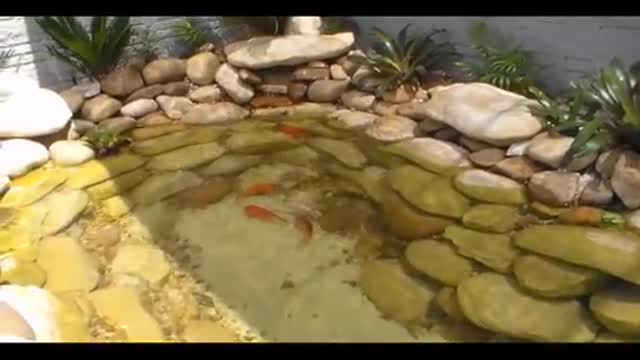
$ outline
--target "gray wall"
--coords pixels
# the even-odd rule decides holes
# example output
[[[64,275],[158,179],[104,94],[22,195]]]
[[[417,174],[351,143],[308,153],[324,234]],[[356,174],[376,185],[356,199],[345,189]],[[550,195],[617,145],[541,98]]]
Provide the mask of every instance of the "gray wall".
[[[352,17],[359,25],[363,35],[367,34],[372,26],[377,26],[395,35],[406,23],[411,23],[414,31],[422,30],[426,31],[434,27],[448,29],[448,39],[454,43],[462,53],[469,52],[465,31],[468,26],[475,21],[483,21],[503,34],[510,37],[535,53],[538,63],[544,67],[541,71],[541,81],[553,91],[566,87],[570,80],[589,75],[616,55],[629,64],[640,59],[640,17]]]

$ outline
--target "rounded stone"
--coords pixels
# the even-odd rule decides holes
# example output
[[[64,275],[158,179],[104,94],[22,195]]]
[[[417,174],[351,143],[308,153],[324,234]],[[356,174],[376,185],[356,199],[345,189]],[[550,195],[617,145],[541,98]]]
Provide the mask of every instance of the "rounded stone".
[[[56,165],[63,166],[74,166],[79,165],[95,157],[95,153],[93,149],[86,145],[85,141],[71,140],[62,140],[54,143],[50,146],[49,151],[52,160]]]

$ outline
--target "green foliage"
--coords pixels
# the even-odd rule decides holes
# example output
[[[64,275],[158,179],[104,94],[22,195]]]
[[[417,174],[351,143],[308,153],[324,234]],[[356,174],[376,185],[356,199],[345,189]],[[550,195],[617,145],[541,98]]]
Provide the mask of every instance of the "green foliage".
[[[160,51],[159,44],[160,40],[150,27],[140,29],[134,31],[134,38],[137,44],[133,46],[133,50],[135,54],[143,59],[147,63],[156,59]]]
[[[0,51],[0,68],[4,67],[6,64],[8,60],[8,58],[12,56],[14,52],[11,48],[10,50]]]
[[[375,92],[380,97],[386,90],[392,90],[402,85],[407,85],[415,89],[420,87],[420,71],[425,72],[433,68],[444,58],[455,53],[452,46],[447,42],[437,43],[433,40],[434,36],[446,31],[442,29],[436,29],[421,38],[408,36],[408,30],[410,25],[406,25],[398,34],[395,39],[391,37],[380,29],[375,27],[371,31],[376,40],[365,56],[359,55],[350,55],[350,60],[358,64],[369,67],[373,72],[372,77],[380,80],[380,85]]]
[[[83,139],[96,153],[96,157],[100,157],[113,154],[118,152],[120,148],[128,144],[130,140],[116,132],[102,129],[94,128],[85,135]]]
[[[132,31],[129,21],[129,17],[116,17],[110,21],[108,17],[98,16],[92,19],[89,32],[75,17],[45,17],[37,18],[36,21],[46,34],[54,41],[55,45],[48,46],[49,52],[53,55],[71,66],[78,71],[93,78],[99,79],[117,67],[129,42],[132,35]]]
[[[531,95],[528,91],[530,87],[534,85],[533,78],[533,73],[534,67],[532,54],[518,46],[513,47],[507,44],[503,41],[498,45],[489,43],[489,32],[486,23],[480,22],[471,26],[468,30],[468,35],[473,49],[477,51],[479,57],[477,61],[465,62],[457,62],[456,65],[466,73],[472,81],[476,81],[488,83],[497,87],[524,95]]]
[[[175,24],[174,29],[176,35],[178,39],[192,51],[210,41],[212,35],[209,29],[198,19],[190,17],[191,18],[186,18],[179,21]]]

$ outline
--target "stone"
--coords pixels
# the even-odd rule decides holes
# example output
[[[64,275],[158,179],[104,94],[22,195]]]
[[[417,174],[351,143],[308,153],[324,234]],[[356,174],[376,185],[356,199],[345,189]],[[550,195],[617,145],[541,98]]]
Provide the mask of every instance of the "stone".
[[[466,321],[466,318],[463,313],[458,302],[457,293],[455,288],[451,287],[442,287],[436,295],[435,300],[436,303],[443,312],[453,319],[459,321]]]
[[[436,291],[436,286],[432,284],[424,284],[420,283],[406,274],[399,263],[393,260],[373,260],[362,265],[359,282],[360,286],[365,294],[382,314],[409,327],[425,325],[427,321],[425,315],[429,310]]]
[[[388,179],[391,187],[401,195],[404,199],[420,209],[431,214],[454,218],[462,218],[463,214],[469,209],[470,203],[468,199],[456,191],[452,186],[450,178],[437,176],[412,165],[405,165],[391,169],[388,174]]]
[[[337,59],[336,63],[342,66],[346,73],[351,76],[355,73],[360,66],[361,65],[357,64],[350,59],[350,56],[356,55],[360,55],[362,56],[366,54],[360,50],[352,50],[348,52],[347,56],[342,56]]]
[[[0,176],[0,195],[2,195],[8,191],[9,190],[11,181],[9,177],[7,176]],[[1,224],[1,220],[0,222]]]
[[[226,139],[224,145],[232,152],[243,154],[257,154],[265,152],[270,152],[289,149],[300,145],[300,142],[287,135],[280,132],[268,131],[254,131],[256,132],[238,133],[234,133]]]
[[[517,181],[523,182],[527,180],[536,173],[543,171],[543,167],[537,164],[528,158],[523,156],[516,156],[503,159],[494,165],[491,170],[497,173],[511,178]]]
[[[143,206],[152,204],[190,187],[196,186],[202,182],[202,179],[194,173],[188,171],[181,170],[172,172],[164,172],[150,177],[131,191],[128,197],[136,204]]]
[[[86,190],[90,197],[94,200],[103,200],[126,192],[139,184],[150,176],[150,174],[145,168],[139,168],[137,169],[89,187]]]
[[[36,142],[24,139],[11,139],[9,140],[0,141],[0,176],[6,176],[13,178],[26,174],[27,172],[44,164],[49,160],[49,153],[44,146]]]
[[[208,85],[213,82],[216,72],[221,63],[217,56],[210,52],[202,52],[194,55],[187,60],[186,65],[186,75],[191,82],[197,85],[202,86]]]
[[[471,322],[480,327],[502,334],[525,340],[552,342],[590,342],[596,337],[597,325],[577,300],[550,300],[537,298],[527,294],[520,289],[512,278],[502,275],[490,273],[484,273],[468,279],[458,286],[457,291],[459,304],[464,314]]]
[[[207,104],[200,104],[195,106],[182,118],[182,122],[186,124],[193,124],[197,125],[210,124],[223,124],[243,119],[249,116],[250,112],[247,110],[231,102],[219,102],[221,103]]]
[[[572,202],[578,195],[578,182],[581,174],[576,173],[567,173],[555,171],[545,171],[534,174],[529,180],[528,187],[532,198],[548,205],[555,206],[564,206]]]
[[[635,284],[640,284],[640,238],[631,232],[613,229],[602,229],[591,227],[564,225],[536,225],[525,229],[515,234],[514,239],[516,245],[521,248],[570,263],[598,270],[626,280]]]
[[[141,127],[150,127],[170,124],[174,121],[165,115],[163,111],[157,111],[146,115],[143,117],[137,120],[137,125]]]
[[[114,219],[117,219],[132,211],[135,205],[132,200],[127,197],[119,196],[119,195],[107,199],[102,202],[103,208],[106,214]]]
[[[285,26],[285,35],[320,35],[322,26],[322,17],[318,16],[292,16],[287,19]]]
[[[149,85],[165,83],[183,80],[186,74],[186,60],[171,58],[161,58],[153,61],[147,64],[142,71],[142,75],[146,84]]]
[[[461,136],[459,140],[460,145],[461,145],[467,149],[472,152],[476,152],[481,150],[486,149],[491,147],[491,145],[472,139],[465,136]]]
[[[6,283],[16,285],[42,287],[46,280],[46,272],[38,265],[31,261],[23,259],[12,254],[0,256],[0,283]]]
[[[63,98],[72,114],[76,114],[80,109],[84,101],[84,96],[80,92],[68,89],[58,94]]]
[[[133,66],[127,65],[129,66],[124,66],[108,74],[100,80],[100,87],[102,92],[113,97],[126,97],[144,86],[144,82],[138,69]]]
[[[329,154],[342,163],[352,168],[361,168],[365,166],[367,162],[367,159],[363,153],[351,142],[317,137],[307,140],[308,145],[317,150]]]
[[[375,114],[382,115],[382,116],[389,115],[398,115],[397,110],[399,106],[398,104],[393,104],[382,101],[378,101],[373,103],[372,109]]]
[[[520,215],[517,208],[511,206],[488,204],[479,204],[474,206],[465,213],[462,219],[463,224],[467,227],[471,229],[488,232],[504,233],[512,231],[516,227]]]
[[[384,188],[381,183],[387,172],[387,170],[381,167],[373,166],[366,167],[364,170],[355,170],[336,164],[331,164],[326,166],[326,169],[329,173],[347,180],[355,184],[363,190],[365,194],[377,203],[381,203],[384,195]]]
[[[86,145],[85,141],[69,140],[61,140],[52,144],[49,149],[49,153],[52,161],[59,166],[76,166],[94,158],[95,156],[93,149]]]
[[[95,261],[82,247],[76,239],[66,236],[57,236],[42,239],[38,255],[37,263],[47,274],[47,280],[45,285],[45,289],[55,292],[74,291],[81,291],[88,292],[94,289],[98,284],[100,275]]]
[[[162,110],[164,111],[165,115],[171,119],[176,120],[180,119],[186,114],[190,112],[194,106],[194,104],[188,98],[179,96],[173,96],[161,95],[156,98],[156,100]]]
[[[258,75],[251,71],[246,69],[240,69],[238,73],[239,73],[240,79],[245,82],[252,85],[258,85],[262,83],[263,82],[261,78]]]
[[[152,285],[157,285],[167,277],[170,271],[170,266],[162,250],[153,246],[134,244],[123,244],[118,247],[116,255],[111,264],[111,270],[113,274],[127,274],[137,276],[147,281]]]
[[[309,87],[307,92],[307,96],[309,100],[317,102],[323,102],[332,103],[337,101],[348,85],[348,81],[332,80],[315,80]]]
[[[433,133],[433,137],[435,138],[439,130],[446,126],[441,123],[432,120],[426,119],[419,122],[416,131],[417,135],[425,136]],[[445,140],[449,137],[452,139],[449,141],[458,141],[459,137],[457,133],[454,135],[446,136],[442,139]]]
[[[215,74],[215,80],[236,103],[241,104],[247,104],[255,94],[252,88],[241,80],[237,71],[235,68],[227,63],[225,63],[218,68]]]
[[[118,113],[122,107],[122,103],[119,101],[105,94],[101,94],[84,102],[81,111],[81,118],[97,123],[110,117]]]
[[[560,135],[551,135],[548,133],[542,133],[533,138],[527,148],[527,154],[530,158],[548,166],[557,169],[562,167],[570,171],[579,171],[591,165],[596,159],[598,153],[592,153],[573,160],[567,164],[564,163],[564,159],[574,139],[571,137]]]
[[[443,218],[426,214],[415,208],[400,197],[396,192],[390,191],[385,191],[381,200],[383,213],[385,222],[391,232],[399,237],[410,240],[424,238],[433,235],[441,234],[444,230],[451,222],[450,220]]]
[[[208,143],[215,141],[222,135],[225,129],[221,127],[205,126],[186,129],[182,131],[170,133],[165,135],[134,143],[131,148],[136,153],[149,156],[169,151],[190,145],[194,145]]]
[[[156,84],[141,88],[135,91],[128,96],[124,101],[125,105],[136,100],[143,99],[152,99],[159,95],[161,95],[164,91],[164,85],[160,84]]]
[[[383,116],[378,118],[371,124],[367,128],[365,132],[367,135],[379,141],[386,142],[394,142],[414,138],[416,133],[417,123],[409,118],[397,115],[390,115],[388,116]]]
[[[449,127],[445,127],[436,131],[432,134],[432,137],[439,140],[446,141],[454,142],[454,143],[459,139],[460,135],[455,129]],[[427,124],[429,124],[429,129],[433,128],[431,126],[432,122]],[[425,122],[423,121],[422,120],[421,124]]]
[[[338,129],[324,125],[324,123],[312,118],[284,120],[280,124],[279,131],[284,131],[286,134],[287,128],[285,127],[301,129],[305,132],[301,137],[297,135],[293,135],[292,137],[302,139],[308,135],[339,139],[345,139],[351,137],[350,133],[342,129]]]
[[[527,140],[523,141],[511,144],[507,149],[506,154],[506,156],[510,157],[515,156],[523,156],[527,154],[528,147],[530,146],[531,142],[531,140]]]
[[[306,95],[308,87],[308,85],[304,83],[289,83],[287,89],[287,94],[292,101],[295,102],[299,102],[303,101]]]
[[[187,146],[179,149],[157,155],[150,160],[146,165],[149,169],[161,171],[169,171],[173,170],[190,169],[210,162],[223,155],[225,150],[222,146],[215,142],[211,143]]]
[[[330,74],[332,79],[337,80],[346,80],[350,77],[349,76],[345,71],[343,67],[339,64],[332,64],[330,67]]]
[[[475,165],[480,167],[487,168],[491,167],[502,161],[504,158],[505,153],[504,150],[497,148],[488,148],[483,150],[475,151],[469,155],[469,160]]]
[[[313,117],[321,117],[329,114],[337,110],[337,107],[333,104],[321,104],[310,102],[304,102],[294,105],[285,107],[271,108],[255,109],[252,111],[252,115],[258,117],[262,116],[267,117],[277,117],[281,116],[300,117],[304,116]]]
[[[602,286],[610,277],[598,271],[583,267],[570,264],[543,256],[528,254],[515,260],[513,267],[514,274],[518,282],[521,286],[537,296],[548,298],[575,298],[590,294],[594,291]]]
[[[368,92],[374,93],[379,87],[383,85],[384,79],[374,76],[376,75],[375,71],[365,65],[359,67],[352,75],[351,82],[354,86],[363,91]]]
[[[286,95],[288,92],[288,88],[289,88],[287,84],[262,84],[257,86],[257,89],[261,92],[265,94],[272,95]]]
[[[477,200],[498,204],[515,205],[520,205],[526,203],[526,192],[523,185],[511,179],[479,169],[464,170],[456,176],[454,180],[455,188],[462,193],[467,196]]]
[[[70,126],[69,130],[67,134],[67,140],[77,140],[87,133],[91,130],[96,128],[98,126],[94,123],[89,121],[77,119],[72,119],[70,122]]]
[[[237,337],[233,331],[219,324],[219,323],[207,320],[190,320],[185,326],[183,336],[184,340],[189,343],[227,343],[238,342]]]
[[[256,108],[267,108],[274,107],[287,106],[294,105],[292,101],[288,96],[272,95],[258,95],[253,98],[250,102],[251,107]]]
[[[94,97],[100,94],[101,90],[101,84],[97,81],[89,81],[74,86],[70,89],[82,93],[83,97],[86,99]]]
[[[614,149],[603,152],[599,155],[596,161],[595,166],[596,171],[601,175],[603,179],[610,179],[612,176],[616,165],[622,153],[622,149]]]
[[[96,311],[97,315],[106,319],[113,324],[119,329],[123,329],[126,333],[128,342],[159,342],[163,341],[162,329],[155,319],[145,310],[141,302],[140,295],[133,287],[118,286],[100,289],[89,294],[89,298]]]
[[[189,99],[197,103],[205,103],[221,101],[225,94],[221,87],[217,85],[209,85],[198,88],[189,94]]]
[[[636,287],[627,285],[619,285],[619,286],[603,290],[596,293],[589,299],[589,308],[594,314],[597,320],[612,332],[621,336],[636,337],[640,336],[640,292]]]
[[[289,35],[273,37],[258,37],[228,45],[225,49],[227,59],[231,65],[251,69],[263,69],[283,65],[300,65],[311,61],[327,59],[337,57],[348,51],[355,41],[353,33],[339,33],[331,35]]]
[[[425,102],[410,102],[397,105],[397,114],[408,117],[417,121],[430,120],[434,121],[427,115],[426,110],[428,108]]]
[[[341,109],[334,112],[329,115],[329,120],[327,124],[333,127],[340,129],[359,129],[364,128],[373,123],[379,116],[372,114],[360,111],[353,111],[345,109]]]
[[[202,209],[213,203],[215,203],[221,200],[233,190],[233,184],[231,180],[221,176],[214,176],[209,178],[201,184],[182,191],[173,196],[172,200],[176,202],[181,208],[191,208]]]
[[[185,81],[174,81],[168,83],[164,85],[163,92],[165,95],[172,96],[185,96],[189,93],[190,89],[190,84]]]
[[[518,255],[518,251],[513,245],[509,236],[501,234],[486,233],[467,229],[457,225],[451,225],[446,228],[443,237],[453,242],[460,254],[464,256],[472,258],[499,273],[508,273],[511,269],[512,264]]]
[[[119,117],[115,117],[107,119],[102,121],[98,124],[98,128],[102,130],[107,130],[119,134],[123,133],[135,127],[137,123],[133,117],[127,116],[123,116]]]
[[[320,159],[320,154],[314,150],[307,146],[299,146],[289,150],[278,151],[269,155],[269,159],[275,161],[293,165],[304,166],[317,161]],[[250,160],[244,160],[248,163]],[[261,156],[259,155],[250,155],[253,156]]]
[[[349,108],[361,111],[366,111],[370,110],[374,103],[376,98],[375,95],[364,92],[357,90],[348,90],[341,95],[340,99],[343,105]]]
[[[73,222],[78,218],[87,206],[89,202],[89,196],[84,191],[76,190],[62,190],[64,191],[55,192],[45,197],[42,201],[49,210],[42,224],[42,233],[44,236],[53,235],[68,227]]]
[[[542,129],[541,121],[532,115],[528,106],[536,103],[535,102],[517,94],[509,92],[485,83],[458,83],[452,85],[436,87],[430,90],[432,96],[430,100],[424,103],[424,112],[426,116],[434,120],[443,122],[471,138],[499,146],[507,145],[530,138]]]
[[[469,167],[470,163],[467,159],[467,151],[453,144],[431,138],[414,138],[381,147],[383,151],[400,156],[417,164],[429,171],[441,174],[448,173],[460,168]]]
[[[583,190],[580,195],[579,203],[583,205],[604,206],[608,205],[614,199],[614,193],[607,183],[596,174],[598,173],[591,173],[589,178]]]
[[[138,118],[142,117],[157,110],[159,105],[152,99],[139,99],[131,102],[127,104],[120,109],[121,114],[131,117]]]
[[[226,154],[215,160],[200,171],[201,174],[206,176],[219,175],[224,175],[236,173],[257,165],[263,161],[263,156],[259,155]]]
[[[92,160],[85,163],[76,168],[70,175],[65,185],[72,189],[81,189],[115,177],[122,174],[140,167],[145,163],[145,159],[132,154],[121,154],[102,158],[99,160]]]
[[[621,153],[615,165],[611,179],[612,189],[624,204],[627,207],[633,210],[640,207],[640,155],[631,151],[625,151]]]
[[[179,123],[162,125],[146,128],[137,128],[132,130],[129,134],[132,140],[139,141],[146,140],[160,136],[180,131],[186,129],[186,125],[181,122]]]
[[[68,174],[65,170],[60,168],[48,169],[41,168],[30,172],[12,181],[10,189],[5,194],[0,203],[1,208],[10,207],[22,207],[34,203],[55,189],[68,179]]]
[[[457,254],[454,248],[451,244],[442,241],[432,240],[418,240],[410,243],[405,250],[405,256],[408,263],[420,272],[446,285],[455,286],[472,276],[474,269],[474,265],[472,261]]]
[[[4,82],[8,74],[3,74],[0,80],[9,92],[5,98],[3,93],[0,102],[0,137],[31,137],[52,134],[64,129],[73,114],[70,107],[62,96],[51,90],[40,88],[34,84],[22,88],[16,87],[12,88],[11,81]],[[0,92],[4,93],[4,88]]]
[[[299,68],[293,72],[293,76],[294,80],[303,81],[309,81],[322,80],[320,79],[326,80],[330,78],[330,74],[328,69],[324,68],[314,68],[306,67],[304,68]]]
[[[387,91],[383,94],[383,99],[384,101],[396,104],[400,104],[410,102],[414,95],[413,92],[406,86],[400,86],[395,89]]]

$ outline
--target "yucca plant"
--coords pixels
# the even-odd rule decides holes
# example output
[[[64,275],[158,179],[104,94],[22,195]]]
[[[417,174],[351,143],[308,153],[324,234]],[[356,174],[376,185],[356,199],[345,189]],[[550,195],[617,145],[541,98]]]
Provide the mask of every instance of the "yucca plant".
[[[455,64],[466,73],[470,80],[487,83],[503,89],[525,95],[532,95],[527,91],[534,85],[533,76],[534,66],[532,54],[519,46],[511,47],[503,43],[497,46],[489,41],[489,32],[486,23],[480,22],[471,26],[467,32],[472,48],[479,54],[477,61],[460,61]]]
[[[13,55],[14,51],[10,49],[11,50],[0,51],[0,68],[4,67],[8,61],[9,58]]]
[[[392,90],[402,85],[406,85],[415,90],[420,87],[420,72],[432,69],[442,60],[446,57],[455,54],[452,47],[448,42],[437,43],[432,39],[435,35],[445,32],[445,29],[435,29],[421,38],[408,36],[409,25],[405,25],[394,39],[377,27],[372,28],[372,33],[376,41],[364,56],[355,54],[349,57],[351,61],[371,69],[373,73],[371,76],[381,81],[376,91],[376,96],[381,96],[388,90]]]
[[[78,71],[93,78],[98,79],[115,69],[119,64],[132,35],[132,30],[128,17],[116,17],[109,21],[108,17],[98,16],[93,18],[88,31],[75,17],[42,17],[35,20],[47,35],[54,41],[55,45],[48,46],[49,52]]]
[[[96,128],[89,131],[83,138],[84,142],[95,151],[97,157],[101,157],[113,154],[118,152],[120,148],[128,144],[129,143],[129,139],[114,131]]]

